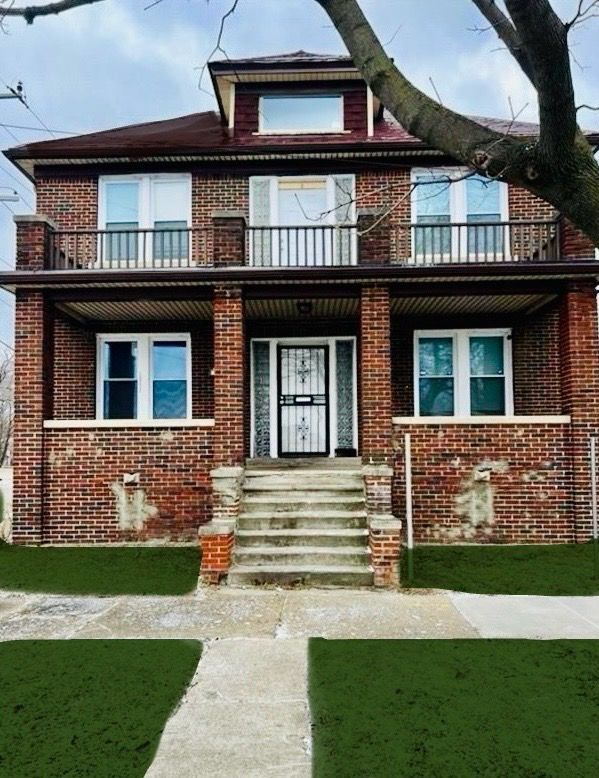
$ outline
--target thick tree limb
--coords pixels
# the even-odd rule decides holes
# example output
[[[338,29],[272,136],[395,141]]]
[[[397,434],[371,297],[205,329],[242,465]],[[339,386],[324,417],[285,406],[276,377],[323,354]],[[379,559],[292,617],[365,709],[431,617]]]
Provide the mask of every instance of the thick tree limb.
[[[566,26],[557,15],[548,0],[506,0],[506,6],[519,36],[528,54],[538,94],[540,129],[539,146],[551,164],[558,164],[565,149],[571,149],[577,134],[576,110]]]
[[[36,17],[57,14],[82,6],[104,1],[102,0],[60,0],[42,5],[33,5],[20,7],[12,5],[6,7],[0,6],[0,18],[7,17],[23,17],[28,24],[32,24]]]
[[[516,29],[511,21],[496,4],[495,0],[471,0],[487,20],[495,31],[497,35],[507,48],[531,82],[535,87],[535,79],[534,72],[527,53],[523,46],[520,38]]]

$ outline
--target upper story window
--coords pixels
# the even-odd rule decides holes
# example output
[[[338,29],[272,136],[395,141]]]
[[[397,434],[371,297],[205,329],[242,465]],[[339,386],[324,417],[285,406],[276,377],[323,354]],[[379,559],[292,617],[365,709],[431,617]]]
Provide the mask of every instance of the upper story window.
[[[191,418],[190,339],[188,334],[165,334],[155,335],[138,334],[134,335],[103,335],[98,337],[98,404],[98,418],[105,419],[149,420],[154,419],[184,419]]]
[[[509,415],[513,412],[511,351],[510,330],[465,330],[419,331],[415,333],[414,354],[415,402],[416,416],[454,416]]]
[[[507,258],[509,247],[505,224],[508,214],[507,186],[500,182],[479,176],[453,181],[464,174],[464,170],[447,168],[432,170],[412,170],[413,193],[412,197],[413,251],[414,258],[455,257],[463,259],[478,259]]]
[[[157,175],[102,176],[99,183],[99,229],[107,232],[100,236],[99,254],[106,263],[117,266],[146,265],[172,267],[187,262],[189,251],[189,228],[191,221],[191,177],[187,175]]]
[[[339,95],[283,95],[261,96],[259,102],[259,133],[328,133],[341,132],[344,128],[343,105],[343,97]]]
[[[328,176],[255,176],[250,179],[250,219],[249,240],[251,264],[263,266],[302,266],[355,264],[357,253],[355,218],[355,179],[353,175],[340,174]]]

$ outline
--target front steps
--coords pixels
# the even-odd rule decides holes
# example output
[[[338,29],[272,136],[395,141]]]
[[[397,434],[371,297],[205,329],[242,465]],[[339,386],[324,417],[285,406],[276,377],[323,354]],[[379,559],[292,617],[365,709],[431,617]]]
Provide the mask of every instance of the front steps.
[[[332,586],[369,586],[373,584],[373,572],[371,568],[363,481],[360,460],[356,458],[341,459],[256,459],[247,461],[233,563],[228,576],[229,584],[238,586],[260,584]]]

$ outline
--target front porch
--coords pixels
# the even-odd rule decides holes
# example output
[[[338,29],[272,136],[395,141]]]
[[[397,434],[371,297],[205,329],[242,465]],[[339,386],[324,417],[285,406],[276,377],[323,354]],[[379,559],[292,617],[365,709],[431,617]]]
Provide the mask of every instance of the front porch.
[[[58,288],[19,290],[17,301],[17,386],[23,386],[16,430],[15,542],[60,543],[155,539],[185,541],[201,536],[203,578],[216,581],[226,575],[233,561],[261,554],[263,566],[284,555],[295,565],[290,580],[307,580],[297,548],[338,568],[344,553],[383,586],[396,582],[400,540],[409,517],[417,542],[559,542],[588,539],[591,524],[588,437],[598,430],[599,374],[594,281],[528,277],[436,282],[432,280],[315,284],[229,283],[127,288]],[[105,373],[99,343],[131,343],[149,351],[138,397],[148,416],[105,416],[107,386],[116,377]],[[274,472],[267,491],[282,484],[277,505],[264,499],[265,511],[247,511],[248,460],[265,460]],[[452,337],[457,348],[481,348],[486,368],[477,373],[458,350],[441,371],[422,368],[422,355],[443,352]],[[183,353],[186,342],[188,368],[180,374],[153,374],[152,361],[167,348]],[[334,471],[350,465],[355,512],[334,506],[342,480]],[[151,416],[152,399],[181,410],[180,418]],[[294,458],[313,460],[308,470],[295,467]],[[297,509],[280,508],[295,495]]]

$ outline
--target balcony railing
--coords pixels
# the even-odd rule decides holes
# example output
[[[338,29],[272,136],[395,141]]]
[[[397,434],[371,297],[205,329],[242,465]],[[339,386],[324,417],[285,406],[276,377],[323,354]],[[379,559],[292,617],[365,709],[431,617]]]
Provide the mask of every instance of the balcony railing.
[[[353,224],[325,226],[252,226],[246,228],[247,240],[247,255],[248,263],[253,266],[284,267],[336,266],[357,264],[358,251],[358,226]]]
[[[554,220],[549,221],[484,221],[457,223],[424,222],[400,225],[395,246],[399,262],[417,265],[436,265],[443,264],[554,261],[560,258],[558,222]]]
[[[160,269],[177,268],[190,268],[208,262],[211,228],[188,228],[158,230],[142,229],[116,231],[112,230],[84,230],[54,231],[50,233],[47,258],[47,269],[64,270]]]
[[[49,230],[45,266],[49,270],[126,270],[191,268],[216,265],[267,267],[307,267],[348,266],[362,263],[428,266],[465,263],[470,264],[556,261],[560,258],[559,224],[555,221],[523,221],[450,223],[424,222],[391,226],[383,221],[370,228],[363,224],[269,227],[226,225],[155,230],[149,229],[123,230]]]

